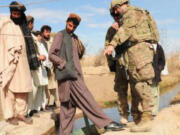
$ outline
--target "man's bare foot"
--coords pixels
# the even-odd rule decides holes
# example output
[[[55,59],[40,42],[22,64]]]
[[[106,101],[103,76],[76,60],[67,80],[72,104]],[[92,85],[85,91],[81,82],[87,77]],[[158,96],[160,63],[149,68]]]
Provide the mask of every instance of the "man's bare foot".
[[[33,124],[33,122],[32,118],[26,118],[26,117],[22,115],[18,115],[17,118],[18,120],[22,121],[27,124]]]
[[[19,125],[17,118],[16,118],[12,117],[14,118],[10,118],[5,121],[8,122],[10,124],[15,125]]]

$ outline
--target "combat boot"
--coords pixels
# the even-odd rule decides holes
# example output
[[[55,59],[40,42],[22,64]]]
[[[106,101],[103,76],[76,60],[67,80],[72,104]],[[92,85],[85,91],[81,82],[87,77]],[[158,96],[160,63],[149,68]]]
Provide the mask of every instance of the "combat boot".
[[[140,122],[141,118],[142,113],[141,115],[141,113],[139,113],[131,115],[133,116],[133,122],[131,122],[127,123],[127,127],[130,128],[136,125]]]
[[[139,124],[140,120],[141,122],[142,113],[137,113],[139,114],[133,114],[133,120],[135,124]]]
[[[131,132],[147,132],[151,131],[151,115],[148,113],[143,113],[141,119],[141,121],[139,123],[132,127],[130,129]]]

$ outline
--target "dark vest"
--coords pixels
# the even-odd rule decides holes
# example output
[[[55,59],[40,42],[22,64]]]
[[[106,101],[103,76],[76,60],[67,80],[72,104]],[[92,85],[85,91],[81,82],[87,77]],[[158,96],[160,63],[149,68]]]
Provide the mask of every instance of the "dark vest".
[[[63,40],[61,45],[60,54],[59,52],[59,57],[65,60],[66,62],[66,63],[65,67],[61,70],[60,70],[57,68],[55,68],[55,76],[56,80],[61,81],[72,80],[76,80],[77,78],[77,70],[76,72],[73,58],[73,49],[72,38],[70,34],[66,32],[68,31],[65,30],[61,30],[63,31],[59,31],[63,34]]]

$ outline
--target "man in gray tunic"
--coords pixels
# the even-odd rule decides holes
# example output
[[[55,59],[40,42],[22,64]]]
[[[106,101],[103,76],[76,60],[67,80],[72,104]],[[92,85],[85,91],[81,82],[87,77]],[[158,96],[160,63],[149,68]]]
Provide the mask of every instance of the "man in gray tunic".
[[[114,122],[107,116],[103,113],[100,107],[96,102],[85,84],[81,68],[80,61],[79,59],[83,56],[84,48],[81,42],[78,38],[74,33],[75,30],[79,24],[82,19],[76,14],[71,13],[67,19],[66,24],[66,28],[56,34],[52,45],[49,52],[49,59],[53,62],[55,69],[55,76],[58,81],[58,86],[60,98],[61,105],[60,110],[60,135],[72,135],[74,117],[76,111],[76,107],[80,108],[98,128],[103,128],[103,126],[106,130],[110,130],[117,131],[123,129],[119,124]]]

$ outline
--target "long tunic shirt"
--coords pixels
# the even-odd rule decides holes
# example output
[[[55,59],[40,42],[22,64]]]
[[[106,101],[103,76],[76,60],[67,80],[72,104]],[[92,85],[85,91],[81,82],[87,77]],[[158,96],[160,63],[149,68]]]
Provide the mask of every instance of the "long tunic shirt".
[[[0,33],[0,79],[0,84],[2,81],[2,89],[8,89],[15,93],[23,93],[30,92],[32,91],[31,76],[28,61],[26,52],[26,48],[24,38],[20,28],[19,25],[15,25],[9,17],[8,18],[4,18],[4,22],[2,23],[2,27]]]
[[[77,80],[69,80],[62,82],[58,82],[59,92],[61,104],[60,115],[61,122],[60,125],[60,133],[63,135],[72,135],[72,129],[73,120],[76,108],[77,107],[79,107],[88,117],[88,118],[92,120],[98,128],[101,128],[109,124],[109,123],[113,121],[105,115],[94,99],[92,95],[85,84],[83,77],[81,68],[80,63],[77,46],[75,43],[73,38],[72,37],[73,53],[73,57],[75,69],[77,73]],[[49,52],[49,57],[52,62],[56,65],[62,67],[65,65],[65,64],[62,59],[57,55],[60,50],[63,37],[62,33],[58,33],[55,37],[51,48]]]
[[[63,67],[64,60],[59,57],[58,54],[59,53],[61,48],[61,44],[63,40],[63,36],[62,33],[59,33],[55,36],[54,41],[49,51],[49,58],[54,64],[58,66],[62,66]],[[72,36],[73,52],[73,57],[75,68],[76,71],[78,75],[78,79],[83,80],[85,79],[83,79],[82,70],[80,64],[79,56],[78,55],[77,46],[76,46],[73,38]],[[70,97],[70,91],[69,87],[70,87],[68,82],[70,81],[66,81],[64,82],[58,82],[59,85],[58,85],[60,92],[60,99],[63,103],[63,101],[68,101]],[[80,83],[81,85],[81,82]]]

